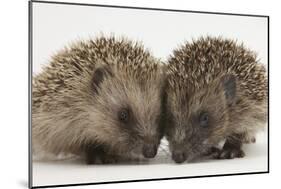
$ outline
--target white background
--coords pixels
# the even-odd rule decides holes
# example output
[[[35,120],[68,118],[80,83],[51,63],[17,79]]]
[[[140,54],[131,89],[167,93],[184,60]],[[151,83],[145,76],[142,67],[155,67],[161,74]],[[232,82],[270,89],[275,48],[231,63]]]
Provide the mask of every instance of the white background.
[[[0,37],[1,45],[1,91],[1,128],[3,128],[1,132],[1,188],[26,188],[27,178],[27,106],[28,91],[27,88],[27,34],[27,1],[11,1],[7,1],[1,8],[0,14],[1,24],[1,33]],[[270,94],[271,104],[270,130],[271,138],[271,161],[271,174],[212,178],[208,178],[181,180],[154,182],[150,182],[119,184],[113,186],[117,188],[138,188],[151,187],[166,188],[177,187],[181,188],[185,187],[194,188],[236,188],[240,187],[263,188],[279,184],[278,180],[280,176],[280,134],[281,132],[279,124],[280,90],[279,74],[281,67],[279,62],[280,50],[279,46],[281,29],[279,23],[280,19],[279,6],[269,1],[245,1],[241,0],[231,1],[197,1],[193,3],[185,1],[165,1],[153,2],[148,0],[140,2],[125,0],[120,1],[116,0],[114,4],[136,6],[167,8],[226,12],[261,14],[266,14],[271,16],[271,59],[270,63],[271,95]],[[114,185],[98,185],[100,186],[75,187],[78,188],[110,188]],[[100,1],[96,0],[95,3],[107,4],[113,4],[110,1]],[[94,2],[89,0],[88,2]]]
[[[47,64],[50,56],[65,45],[76,40],[99,36],[101,32],[105,35],[113,34],[118,37],[124,36],[130,39],[142,41],[146,48],[150,49],[156,57],[165,60],[174,49],[186,40],[190,41],[199,37],[208,35],[215,36],[219,36],[236,40],[258,53],[258,58],[263,64],[267,65],[267,18],[207,14],[159,11],[86,6],[79,6],[56,4],[33,3],[33,67],[34,73],[38,73],[41,69],[43,64]],[[157,157],[150,162],[139,165],[98,165],[86,166],[82,163],[78,161],[40,162],[34,162],[33,167],[33,184],[34,186],[98,182],[122,180],[134,180],[156,178],[161,178],[221,174],[253,172],[267,171],[267,139],[266,135],[262,135],[254,145],[244,146],[246,157],[242,159],[226,160],[210,160],[207,162],[188,163],[178,166],[172,161],[169,154],[159,152]]]
[[[90,37],[97,37],[102,33],[105,35],[113,34],[118,37],[123,36],[128,37],[129,39],[141,41],[146,48],[150,49],[155,56],[165,60],[174,49],[186,41],[190,41],[199,37],[209,35],[218,37],[219,36],[236,40],[240,43],[243,42],[245,46],[257,52],[261,62],[267,65],[267,18],[206,14],[179,12],[131,9],[85,6],[78,6],[57,4],[35,3],[33,5],[33,71],[36,73],[41,70],[41,66],[47,63],[50,56],[58,50],[64,47],[65,45],[80,39],[86,39]]]

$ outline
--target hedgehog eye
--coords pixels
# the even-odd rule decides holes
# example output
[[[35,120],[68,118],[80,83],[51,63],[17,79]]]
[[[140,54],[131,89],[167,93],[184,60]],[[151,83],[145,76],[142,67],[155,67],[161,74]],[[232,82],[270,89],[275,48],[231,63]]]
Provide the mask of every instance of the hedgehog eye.
[[[124,108],[120,110],[118,114],[119,120],[123,122],[127,122],[129,119],[129,110],[125,108]]]
[[[199,123],[201,127],[207,127],[209,122],[209,116],[207,112],[202,112],[199,117]]]

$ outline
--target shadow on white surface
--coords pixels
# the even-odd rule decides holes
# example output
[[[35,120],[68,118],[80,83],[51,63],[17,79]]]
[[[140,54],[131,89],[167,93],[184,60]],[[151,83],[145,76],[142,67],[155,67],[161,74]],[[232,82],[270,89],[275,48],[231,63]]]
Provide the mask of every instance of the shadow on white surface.
[[[187,177],[205,175],[228,174],[236,173],[259,172],[267,171],[267,164],[268,160],[267,153],[267,133],[265,132],[258,135],[256,144],[248,144],[243,147],[246,154],[245,158],[240,158],[228,160],[222,160],[206,159],[195,162],[182,164],[175,164],[165,150],[159,150],[157,157],[150,161],[137,163],[134,162],[126,164],[102,165],[86,165],[84,161],[80,159],[72,159],[56,161],[33,162],[33,186],[54,185],[85,183],[108,182],[114,181],[135,180],[159,178],[182,177]],[[166,147],[165,143],[162,148]]]

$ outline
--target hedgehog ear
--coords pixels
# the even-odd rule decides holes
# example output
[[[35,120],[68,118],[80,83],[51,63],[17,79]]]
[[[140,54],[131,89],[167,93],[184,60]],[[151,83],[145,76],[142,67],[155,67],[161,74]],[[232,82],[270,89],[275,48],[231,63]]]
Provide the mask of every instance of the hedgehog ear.
[[[230,74],[231,75],[227,75],[223,76],[222,81],[223,86],[224,90],[227,103],[229,105],[233,103],[235,99],[236,95],[236,79],[234,75]]]
[[[100,67],[95,70],[93,75],[91,85],[92,83],[92,88],[95,93],[98,93],[98,88],[99,88],[101,83],[103,82],[106,77],[111,76],[112,76],[112,73],[109,67],[107,66],[103,66],[101,67]]]

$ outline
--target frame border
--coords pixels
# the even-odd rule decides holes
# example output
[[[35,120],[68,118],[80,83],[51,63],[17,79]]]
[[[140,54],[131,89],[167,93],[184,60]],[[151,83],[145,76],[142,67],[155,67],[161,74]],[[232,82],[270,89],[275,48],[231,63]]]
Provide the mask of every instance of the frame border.
[[[88,6],[102,7],[113,8],[133,9],[146,10],[162,11],[175,12],[181,12],[194,13],[209,14],[224,15],[239,16],[258,17],[265,17],[263,18],[270,17],[267,15],[249,14],[229,13],[231,12],[226,13],[222,12],[218,12],[202,11],[187,10],[175,9],[154,8],[146,7],[141,7],[125,6],[111,5],[99,4],[81,3],[68,2],[56,1],[51,1],[33,0],[29,0],[32,2],[37,3],[54,4],[69,5]]]
[[[187,179],[194,178],[220,177],[225,176],[237,176],[242,175],[263,174],[270,173],[270,142],[269,138],[270,128],[270,121],[269,117],[270,111],[270,75],[269,77],[270,69],[270,15],[245,14],[218,12],[199,11],[187,10],[169,9],[155,8],[143,7],[121,6],[111,5],[97,4],[79,3],[67,2],[49,1],[33,0],[29,0],[28,3],[28,105],[29,103],[28,110],[28,167],[28,188],[42,188],[57,187],[80,186],[90,185],[124,183],[133,182],[157,181],[164,180]],[[85,183],[65,184],[55,185],[51,185],[33,186],[33,177],[32,154],[32,84],[33,62],[33,7],[33,3],[57,4],[64,5],[89,6],[97,7],[116,8],[127,9],[148,10],[159,11],[174,12],[197,13],[203,14],[224,15],[233,16],[256,17],[267,18],[267,61],[268,87],[268,91],[267,124],[267,143],[267,171],[238,173],[221,174],[213,175],[186,176],[178,177],[170,177],[164,178],[144,179],[128,180],[112,181],[101,182]]]
[[[28,105],[29,103],[28,110],[28,186],[29,188],[33,188],[33,173],[32,154],[32,83],[33,63],[33,16],[32,1],[29,1],[28,4]]]

